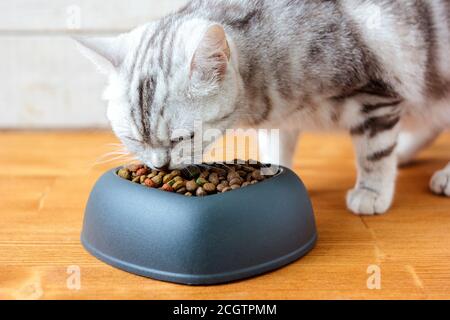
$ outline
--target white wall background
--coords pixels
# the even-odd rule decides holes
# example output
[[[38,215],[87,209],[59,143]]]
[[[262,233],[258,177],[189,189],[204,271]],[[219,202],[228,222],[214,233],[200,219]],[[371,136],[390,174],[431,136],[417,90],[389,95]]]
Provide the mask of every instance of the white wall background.
[[[83,56],[79,52],[70,36],[75,34],[92,35],[111,35],[126,31],[146,22],[160,17],[182,6],[188,0],[10,0],[0,0],[0,128],[90,128],[107,126],[105,111],[106,103],[100,99],[105,82],[104,77],[96,72],[95,67]]]

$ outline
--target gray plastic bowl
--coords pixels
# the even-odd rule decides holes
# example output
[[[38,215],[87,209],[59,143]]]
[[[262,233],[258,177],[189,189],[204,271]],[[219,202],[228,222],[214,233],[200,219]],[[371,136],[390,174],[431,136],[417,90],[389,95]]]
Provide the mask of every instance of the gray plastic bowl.
[[[201,197],[188,197],[142,186],[116,176],[117,169],[110,170],[99,179],[91,193],[86,209],[81,239],[84,246],[94,256],[111,265],[132,273],[160,280],[193,285],[224,283],[260,274],[280,267],[296,260],[311,250],[315,244],[317,236],[313,212],[307,192],[302,182],[291,170],[282,167],[279,174],[260,183],[226,193]]]

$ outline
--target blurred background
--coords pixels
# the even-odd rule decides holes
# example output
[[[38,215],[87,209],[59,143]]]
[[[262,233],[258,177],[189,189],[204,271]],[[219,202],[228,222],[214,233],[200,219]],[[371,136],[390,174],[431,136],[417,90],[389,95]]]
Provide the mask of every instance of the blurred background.
[[[113,35],[125,32],[137,26],[159,18],[189,2],[185,0],[134,0],[130,1],[116,0],[19,0],[11,1],[1,0],[0,5],[0,118],[0,129],[47,129],[104,128],[108,126],[105,114],[106,103],[101,100],[102,91],[106,80],[85,57],[81,55],[71,37],[73,35]]]

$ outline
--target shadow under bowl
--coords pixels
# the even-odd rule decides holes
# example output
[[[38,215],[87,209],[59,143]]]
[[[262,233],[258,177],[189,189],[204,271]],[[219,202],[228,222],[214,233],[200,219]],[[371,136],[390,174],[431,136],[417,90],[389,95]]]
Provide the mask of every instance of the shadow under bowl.
[[[85,248],[96,257],[111,265],[132,273],[160,280],[184,284],[201,285],[224,283],[257,275],[280,267],[296,260],[311,250],[315,244],[317,236],[313,210],[306,190],[300,179],[289,169],[280,166],[280,172],[275,176],[260,183],[226,193],[199,197],[189,197],[146,187],[121,178],[116,173],[118,169],[109,170],[98,180],[87,203],[81,240]]]

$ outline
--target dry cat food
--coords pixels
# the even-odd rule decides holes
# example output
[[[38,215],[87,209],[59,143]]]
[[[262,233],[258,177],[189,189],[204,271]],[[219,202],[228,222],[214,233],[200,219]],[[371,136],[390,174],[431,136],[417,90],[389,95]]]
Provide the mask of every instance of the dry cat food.
[[[243,162],[234,161],[234,164],[212,164],[188,167],[182,170],[162,171],[153,170],[142,164],[133,164],[120,169],[117,173],[120,177],[151,188],[157,188],[166,191],[176,193],[187,196],[203,196],[222,193],[241,188],[254,184],[272,177],[261,173],[262,164],[257,162]]]

